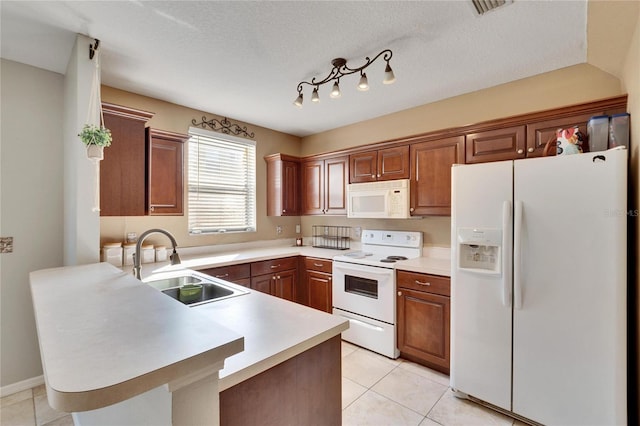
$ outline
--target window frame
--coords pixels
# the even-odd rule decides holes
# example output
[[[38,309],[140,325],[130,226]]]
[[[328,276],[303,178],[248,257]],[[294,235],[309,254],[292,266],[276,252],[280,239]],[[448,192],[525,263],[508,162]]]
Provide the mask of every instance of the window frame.
[[[227,233],[236,233],[257,232],[257,145],[256,141],[195,127],[190,127],[188,132],[190,137],[188,144],[187,163],[187,180],[186,184],[187,188],[187,222],[188,232],[190,236],[205,235],[213,235]],[[249,157],[253,156],[253,163],[248,162],[245,164],[253,170],[245,169],[245,173],[251,176],[247,178],[248,187],[245,197],[252,197],[244,202],[245,206],[254,210],[249,212],[245,210],[246,227],[239,227],[225,228],[222,226],[206,228],[199,226],[193,226],[192,196],[203,193],[203,191],[192,191],[194,183],[192,180],[193,161],[199,161],[196,167],[199,171],[201,167],[199,159],[193,159],[193,153],[194,145],[198,145],[197,150],[201,147],[197,140],[193,141],[194,137],[199,137],[207,139],[214,142],[219,141],[223,144],[231,144],[248,148],[252,148],[253,152]],[[202,187],[200,180],[200,176],[197,177],[198,187]],[[219,183],[213,186],[221,187],[224,185]],[[219,196],[220,192],[210,192]],[[221,146],[217,149],[224,149]],[[251,182],[248,181],[252,178]]]

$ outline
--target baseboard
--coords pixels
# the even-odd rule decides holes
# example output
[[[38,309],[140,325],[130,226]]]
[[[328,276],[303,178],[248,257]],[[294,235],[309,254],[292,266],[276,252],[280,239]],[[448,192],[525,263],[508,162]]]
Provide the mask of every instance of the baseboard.
[[[44,375],[39,376],[35,377],[15,383],[8,385],[0,387],[0,397],[2,397],[26,390],[44,384]]]

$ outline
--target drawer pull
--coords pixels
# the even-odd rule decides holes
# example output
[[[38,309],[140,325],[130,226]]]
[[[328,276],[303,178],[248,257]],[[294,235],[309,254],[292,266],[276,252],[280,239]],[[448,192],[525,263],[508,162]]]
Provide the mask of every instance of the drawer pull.
[[[415,283],[419,285],[425,286],[429,286],[432,284],[429,282],[421,282],[417,280],[415,280]]]
[[[229,276],[229,274],[228,273],[224,273],[226,274],[216,275],[215,278],[225,278]]]
[[[314,263],[314,266],[317,267],[323,267],[323,264],[319,263],[321,264],[317,263]]]
[[[271,265],[270,267],[271,269],[275,269],[281,266],[280,264],[276,265]]]

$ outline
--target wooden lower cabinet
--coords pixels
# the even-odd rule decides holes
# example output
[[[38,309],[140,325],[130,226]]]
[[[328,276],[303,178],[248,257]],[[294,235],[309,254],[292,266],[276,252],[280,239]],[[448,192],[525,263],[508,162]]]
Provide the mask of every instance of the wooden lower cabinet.
[[[304,286],[307,290],[308,295],[308,299],[305,304],[310,307],[330,313],[332,312],[332,260],[309,257],[304,258],[304,259]]]
[[[221,426],[282,425],[338,425],[342,424],[341,393],[341,341],[338,335],[302,353],[263,372],[221,392],[219,396]]]
[[[250,263],[240,264],[206,269],[198,271],[217,278],[248,287],[250,287]]]
[[[450,278],[429,275],[398,271],[397,314],[397,343],[402,357],[448,374],[450,370]]]
[[[295,297],[297,282],[297,266],[298,262],[297,257],[289,257],[251,263],[251,282],[250,287],[255,290],[288,300],[294,301]]]

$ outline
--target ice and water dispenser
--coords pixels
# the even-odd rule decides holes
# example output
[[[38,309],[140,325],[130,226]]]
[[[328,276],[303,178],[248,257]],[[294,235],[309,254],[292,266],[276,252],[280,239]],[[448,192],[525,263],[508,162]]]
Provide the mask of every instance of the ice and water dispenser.
[[[458,256],[457,262],[458,269],[489,274],[501,274],[501,262],[502,230],[498,229],[484,228],[458,228],[457,232]]]

